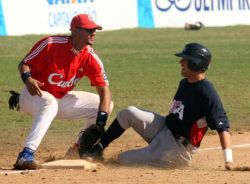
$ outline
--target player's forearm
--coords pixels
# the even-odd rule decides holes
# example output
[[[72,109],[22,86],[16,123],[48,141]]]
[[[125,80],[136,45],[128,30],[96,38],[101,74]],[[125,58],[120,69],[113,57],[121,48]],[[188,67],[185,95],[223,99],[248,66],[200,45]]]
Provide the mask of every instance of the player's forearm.
[[[96,124],[102,127],[104,127],[106,124],[108,117],[109,112],[110,114],[111,97],[111,93],[109,87],[107,86],[103,86],[105,87],[96,87],[97,90],[99,94],[100,102],[98,111],[97,115]]]
[[[223,131],[219,133],[220,141],[220,142],[222,149],[231,148],[231,136],[229,132],[227,131]]]
[[[226,163],[229,162],[233,162],[233,158],[231,146],[231,137],[230,133],[226,131],[223,131],[219,133],[220,140],[221,146],[223,150],[224,154],[224,158]]]
[[[24,84],[25,82],[26,84],[27,79],[30,78],[31,78],[30,67],[27,65],[22,62],[24,61],[21,61],[18,66],[19,71],[21,76],[21,78]]]
[[[99,111],[101,111],[105,112],[110,113],[111,98],[111,94],[110,90],[108,86],[104,86],[106,87],[97,87],[97,90],[99,94],[100,98]]]

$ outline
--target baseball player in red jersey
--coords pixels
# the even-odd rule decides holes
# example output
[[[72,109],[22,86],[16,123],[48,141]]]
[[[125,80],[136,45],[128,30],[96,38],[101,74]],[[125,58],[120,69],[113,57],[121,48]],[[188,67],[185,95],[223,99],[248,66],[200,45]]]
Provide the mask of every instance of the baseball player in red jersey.
[[[70,27],[71,32],[71,36],[50,36],[42,39],[35,44],[31,50],[20,63],[18,68],[25,86],[20,95],[19,100],[20,110],[33,116],[34,118],[32,127],[26,139],[23,150],[19,154],[16,162],[14,166],[17,169],[35,169],[39,166],[38,162],[34,157],[34,153],[37,149],[54,118],[62,118],[66,119],[83,118],[87,119],[84,129],[93,124],[104,129],[109,114],[113,108],[113,104],[111,100],[111,94],[107,77],[104,68],[103,63],[95,53],[92,47],[97,29],[102,30],[101,26],[96,24],[91,17],[86,14],[80,14],[73,17]],[[82,91],[72,91],[79,80],[84,76],[88,77],[92,86],[95,86],[99,95]]]

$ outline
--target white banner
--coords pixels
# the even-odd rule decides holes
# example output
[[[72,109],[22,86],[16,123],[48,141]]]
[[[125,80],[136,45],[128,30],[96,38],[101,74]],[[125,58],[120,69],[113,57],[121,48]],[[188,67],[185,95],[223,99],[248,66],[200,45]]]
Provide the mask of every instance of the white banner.
[[[144,28],[165,27],[183,27],[186,22],[189,23],[201,22],[206,26],[225,26],[242,24],[243,25],[250,25],[250,0],[0,0],[0,35],[14,35],[37,34],[50,34],[65,33],[69,32],[69,28],[70,22],[73,16],[80,13],[86,13],[91,15],[97,23],[103,26],[104,30],[113,30],[127,28],[133,28],[140,27]]]
[[[5,28],[8,35],[38,34],[65,33],[69,31],[70,22],[73,16],[80,13],[86,13],[91,15],[95,20],[99,24],[103,26],[104,30],[108,30],[126,28],[130,28],[137,27],[137,20],[136,1],[134,0],[118,1],[120,0],[2,0],[2,5],[4,14],[5,24]]]
[[[198,21],[202,22],[206,26],[222,26],[237,25],[241,24],[248,25],[250,24],[250,0],[152,0],[152,6],[154,17],[155,27],[180,27],[184,26],[185,22],[192,23],[198,22]]]

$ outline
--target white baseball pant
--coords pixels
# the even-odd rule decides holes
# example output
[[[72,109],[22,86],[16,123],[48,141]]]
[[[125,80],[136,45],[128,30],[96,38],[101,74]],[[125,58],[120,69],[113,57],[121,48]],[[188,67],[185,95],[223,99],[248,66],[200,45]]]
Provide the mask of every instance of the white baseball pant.
[[[132,127],[145,141],[149,143],[147,147],[139,149],[131,150],[122,153],[118,155],[118,160],[121,164],[128,165],[147,165],[163,167],[168,167],[185,166],[189,164],[192,159],[192,155],[196,150],[196,148],[189,144],[187,147],[183,146],[179,141],[175,139],[172,133],[165,124],[165,117],[150,111],[144,110],[131,106],[117,113],[117,119],[121,127],[125,129]]]
[[[33,150],[36,150],[40,144],[42,140],[50,125],[54,118],[67,119],[86,118],[86,122],[83,129],[87,128],[91,124],[95,123],[99,105],[100,100],[98,95],[92,93],[80,91],[71,91],[65,95],[62,99],[57,99],[52,95],[46,91],[42,91],[42,97],[36,96],[38,95],[32,96],[25,87],[20,94],[20,99],[19,103],[20,105],[20,109],[24,112],[34,117],[32,127],[26,139],[24,146],[29,148]],[[113,108],[113,102],[111,105],[111,112]]]

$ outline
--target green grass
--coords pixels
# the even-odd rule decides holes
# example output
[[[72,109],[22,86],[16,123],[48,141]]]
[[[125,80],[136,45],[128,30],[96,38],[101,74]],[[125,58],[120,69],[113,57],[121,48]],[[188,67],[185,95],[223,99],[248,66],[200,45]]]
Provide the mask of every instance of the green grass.
[[[115,108],[110,120],[114,119],[116,112],[129,105],[134,105],[155,111],[161,114],[167,114],[170,104],[181,78],[180,72],[179,59],[174,56],[174,53],[181,51],[184,45],[188,42],[199,42],[209,47],[213,54],[213,59],[210,69],[207,73],[208,79],[212,81],[220,95],[229,118],[233,130],[250,130],[250,89],[249,85],[250,75],[249,71],[250,67],[249,57],[250,53],[250,27],[246,26],[238,26],[236,27],[206,28],[199,31],[187,31],[183,29],[166,28],[164,29],[135,29],[101,32],[97,33],[94,47],[96,52],[102,60],[109,78]],[[7,105],[9,95],[8,91],[13,89],[17,90],[21,90],[23,86],[18,73],[17,68],[18,63],[38,40],[45,35],[30,35],[32,36],[12,37],[0,37],[0,111],[1,121],[0,123],[1,141],[6,141],[20,139],[20,141],[24,139],[31,125],[32,118],[21,113],[9,110]],[[59,137],[62,135],[70,137],[75,137],[85,120],[63,121],[56,120],[50,128],[47,137]],[[89,82],[86,78],[78,84],[77,89],[95,92],[94,88],[89,86]],[[2,139],[7,136],[8,140]]]

